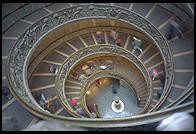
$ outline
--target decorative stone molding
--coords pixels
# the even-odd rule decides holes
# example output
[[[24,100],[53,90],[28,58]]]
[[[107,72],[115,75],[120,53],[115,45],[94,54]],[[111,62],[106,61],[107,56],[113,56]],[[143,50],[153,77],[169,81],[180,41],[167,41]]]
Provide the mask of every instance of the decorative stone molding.
[[[49,15],[40,20],[34,24],[27,30],[23,33],[9,53],[7,65],[7,76],[11,90],[14,90],[15,95],[21,98],[25,104],[31,107],[36,107],[33,112],[37,110],[42,110],[30,94],[30,91],[28,86],[27,77],[27,69],[30,58],[35,49],[39,44],[40,41],[48,34],[61,26],[72,22],[81,20],[86,19],[93,19],[97,18],[110,19],[121,21],[136,27],[149,36],[155,43],[155,44],[160,51],[164,61],[165,66],[166,76],[165,86],[163,94],[170,91],[169,90],[171,87],[171,83],[173,79],[173,75],[174,71],[172,55],[170,48],[166,40],[159,30],[154,27],[149,21],[134,12],[121,8],[112,6],[102,5],[87,5],[83,5],[67,8]],[[102,52],[107,51],[110,53],[118,53],[120,56],[124,51],[118,52],[123,49],[119,48],[121,47],[116,47],[110,46],[106,49],[105,46],[99,47],[93,49],[87,49],[77,55],[84,56],[88,53],[92,53],[96,50],[98,50],[97,54],[102,51]],[[66,71],[70,72],[70,68],[66,68],[73,66],[64,65],[61,71],[62,75],[58,78],[60,82],[58,86],[62,88],[62,81],[66,76],[62,74]],[[74,58],[70,58],[69,65],[73,64],[77,62]],[[136,65],[140,68],[142,68],[141,64]],[[137,60],[133,60],[133,62],[137,62]],[[63,95],[63,92],[59,92],[59,93]],[[150,81],[149,78],[146,78],[149,80],[147,83]],[[129,57],[131,55],[125,55]],[[145,69],[143,72],[147,72]]]

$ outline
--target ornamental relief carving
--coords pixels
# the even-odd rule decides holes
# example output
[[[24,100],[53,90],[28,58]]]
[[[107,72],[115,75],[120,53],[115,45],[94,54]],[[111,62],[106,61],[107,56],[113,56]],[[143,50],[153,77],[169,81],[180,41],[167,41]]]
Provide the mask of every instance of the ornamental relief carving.
[[[8,79],[12,85],[14,89],[19,95],[21,91],[22,93],[23,100],[29,101],[26,92],[29,92],[29,89],[25,89],[24,84],[24,77],[23,73],[26,73],[23,71],[28,69],[23,66],[27,64],[30,58],[30,53],[32,53],[36,46],[38,41],[48,32],[53,29],[58,28],[59,25],[65,24],[69,22],[77,19],[92,18],[104,18],[119,19],[124,22],[129,23],[138,27],[144,32],[149,34],[147,35],[154,39],[156,44],[158,48],[163,48],[159,50],[163,53],[163,57],[165,64],[167,68],[166,73],[166,77],[169,73],[173,77],[173,60],[171,59],[172,55],[169,47],[167,43],[164,39],[159,31],[151,24],[146,20],[142,17],[131,11],[117,7],[104,5],[82,5],[78,6],[67,8],[45,17],[34,24],[21,36],[15,45],[10,53],[10,58],[8,62]],[[64,66],[65,72],[70,71],[67,67],[71,67],[71,65],[78,61],[72,59],[68,65],[69,66]],[[84,56],[88,53],[94,53],[95,49],[89,49],[79,55]],[[118,49],[108,48],[109,52],[114,51],[118,54]],[[168,77],[168,81],[167,85],[169,86],[171,82],[172,77]],[[100,51],[102,51],[106,48],[98,46],[101,48],[95,48]],[[65,79],[67,76],[60,76],[61,80]],[[29,105],[35,105],[30,102]],[[123,55],[122,51],[120,54]],[[140,69],[143,70],[145,69]]]

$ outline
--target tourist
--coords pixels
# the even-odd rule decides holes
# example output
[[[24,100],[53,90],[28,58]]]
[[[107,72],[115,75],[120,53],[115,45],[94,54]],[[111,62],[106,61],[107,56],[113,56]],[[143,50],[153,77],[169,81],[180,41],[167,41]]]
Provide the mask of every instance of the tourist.
[[[110,37],[114,40],[112,41],[116,40],[116,31],[115,30],[111,30],[110,33]]]
[[[113,44],[118,37],[119,39],[119,35],[115,30],[111,30],[110,32],[110,36],[112,40]]]
[[[49,66],[49,72],[52,73],[58,74],[57,73],[58,71],[58,67],[55,67],[52,65]]]
[[[154,79],[158,78],[158,70],[154,68],[155,69],[148,70],[149,73],[152,78],[152,80],[156,80]]]
[[[78,81],[79,79],[82,84],[87,77],[86,74],[81,74],[78,79]]]
[[[49,67],[49,72],[52,73],[53,71],[53,65],[50,64]]]
[[[86,114],[84,110],[82,109],[78,111],[78,115],[79,114],[83,116],[86,116]]]
[[[49,67],[49,72],[52,73],[53,73],[53,69],[54,69],[53,65],[50,64]]]
[[[160,81],[163,87],[164,87],[165,82],[165,78],[164,75],[159,75],[158,78]]]
[[[83,65],[82,68],[81,68],[84,73],[88,76],[92,74],[91,66],[87,65]]]
[[[158,100],[161,96],[163,91],[162,92],[162,88],[161,90],[157,90],[157,94]]]
[[[100,85],[100,80],[98,79],[94,81],[97,83],[95,84]]]
[[[117,38],[114,43],[116,45],[121,46],[121,44],[122,40],[119,38]]]
[[[69,104],[73,109],[77,104],[77,100],[75,99],[70,98]]]
[[[46,104],[47,102],[47,101],[45,97],[43,92],[39,95],[41,95],[41,100],[45,102]]]
[[[97,118],[97,116],[95,112],[93,112],[90,114],[90,118]]]
[[[180,39],[183,35],[183,34],[180,28],[180,25],[173,20],[170,22],[170,26],[168,36],[168,40],[169,40],[175,36],[177,35]]]
[[[97,41],[99,44],[103,44],[104,43],[104,39],[103,35],[101,31],[98,31],[96,32],[97,36]]]
[[[53,71],[55,74],[55,76],[58,72],[58,67],[55,67],[54,71]]]
[[[42,108],[47,109],[47,105],[48,101],[47,101],[45,96],[43,92],[41,93],[40,94],[40,102],[39,102],[42,107]]]
[[[93,70],[93,68],[96,68],[95,63],[94,61],[90,60],[86,62],[88,63],[88,65],[91,70]]]
[[[55,113],[55,111],[56,105],[51,102],[48,102],[46,108],[49,112],[54,113]]]
[[[114,85],[110,86],[112,87],[112,91],[114,95],[115,93],[116,95],[117,91]]]
[[[153,71],[153,75],[152,73],[153,77],[152,80],[156,80],[154,79],[158,78],[158,70],[154,68]]]
[[[9,90],[10,89],[6,86],[3,86],[3,94],[8,98],[6,99],[11,100],[13,97]]]
[[[134,47],[134,49],[137,49],[141,52],[139,53],[143,53],[143,52],[141,48],[143,44],[140,39],[139,39],[135,37],[133,37],[133,40],[132,44]]]
[[[45,109],[50,112],[49,105],[50,107],[50,102],[47,102],[46,104],[46,108]]]
[[[93,104],[88,104],[87,107],[88,109],[92,114],[93,110]]]

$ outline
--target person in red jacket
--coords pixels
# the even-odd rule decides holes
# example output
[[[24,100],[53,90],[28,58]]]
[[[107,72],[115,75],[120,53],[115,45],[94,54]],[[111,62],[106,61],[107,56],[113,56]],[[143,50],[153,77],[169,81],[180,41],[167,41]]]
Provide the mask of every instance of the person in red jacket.
[[[119,46],[121,45],[122,40],[118,38],[117,38],[114,43],[115,44]]]
[[[77,105],[77,101],[78,100],[74,99],[71,98],[69,102],[70,106],[73,108]]]
[[[98,78],[95,82],[97,82],[95,83],[99,85],[100,83],[99,79]]]
[[[93,110],[93,104],[88,104],[87,107],[88,109],[92,114]]]

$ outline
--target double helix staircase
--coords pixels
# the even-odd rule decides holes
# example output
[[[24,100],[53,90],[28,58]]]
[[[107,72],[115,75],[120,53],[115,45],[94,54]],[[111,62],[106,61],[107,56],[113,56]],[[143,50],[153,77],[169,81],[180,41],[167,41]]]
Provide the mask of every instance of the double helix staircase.
[[[145,66],[146,70],[156,68],[159,75],[166,79],[167,66],[165,64],[162,52],[157,48],[156,44],[138,29],[118,21],[110,19],[92,19],[93,27],[90,27],[92,20],[84,19],[77,22],[69,22],[70,29],[55,31],[57,33],[52,36],[49,33],[47,39],[40,40],[40,45],[31,56],[27,70],[27,80],[30,92],[38,105],[42,108],[46,110],[45,104],[40,105],[40,93],[44,94],[47,101],[55,107],[53,111],[49,111],[53,114],[49,119],[54,119],[56,116],[65,117],[70,124],[86,127],[95,127],[96,122],[102,122],[90,118],[87,112],[85,116],[77,113],[84,108],[81,99],[81,88],[88,76],[82,82],[76,77],[82,73],[81,66],[87,64],[92,67],[92,74],[102,70],[98,66],[107,59],[113,61],[108,65],[110,70],[121,73],[132,81],[138,92],[139,100],[138,108],[144,108],[147,102],[150,92],[146,83],[146,79],[140,69],[134,64],[129,62],[124,58],[114,55],[109,55],[97,57],[82,61],[75,64],[64,83],[64,91],[67,101],[71,98],[77,100],[77,108],[71,108],[67,102],[63,102],[58,95],[56,85],[61,71],[65,62],[74,54],[88,47],[109,45],[114,47],[110,34],[110,29],[115,29],[119,34],[122,41],[120,48],[132,54]],[[159,121],[174,112],[183,111],[194,112],[193,108],[194,98],[194,27],[188,27],[184,20],[179,17],[178,14],[169,10],[162,5],[157,3],[95,3],[103,6],[107,5],[116,8],[120,8],[135,12],[140,15],[159,30],[166,40],[170,26],[169,22],[174,20],[180,24],[183,34],[182,38],[175,36],[171,39],[167,41],[172,53],[174,69],[174,78],[171,82],[171,88],[166,91],[167,82],[163,83],[158,79],[152,81],[152,97],[148,107],[142,115],[146,113],[145,118],[141,118],[136,121],[145,123],[146,124]],[[45,117],[35,112],[30,113],[26,105],[19,100],[14,93],[13,89],[10,90],[10,80],[7,79],[8,73],[8,60],[11,49],[28,29],[35,24],[39,23],[40,20],[49,15],[55,16],[55,12],[74,7],[83,4],[77,3],[50,3],[42,5],[38,3],[39,7],[35,8],[35,10],[18,19],[17,21],[2,32],[2,90],[7,90],[13,93],[13,98],[9,99],[2,93],[2,114],[7,113],[11,115],[15,118],[22,129],[28,128],[33,124]],[[141,38],[143,42],[142,53],[137,50],[133,49],[132,41],[134,36]],[[104,127],[108,128],[112,126],[134,126],[134,123],[129,125],[126,121],[121,124],[114,125],[112,121],[105,126],[99,124],[97,127]],[[104,43],[100,45],[97,41],[96,31],[102,31],[104,38]],[[50,64],[58,68],[58,74],[49,72]],[[158,90],[163,90],[162,94],[160,98],[156,95]],[[14,11],[3,18],[6,19],[13,15],[14,16]],[[67,33],[67,39],[61,36],[63,32]],[[81,118],[89,119],[86,123],[82,122]],[[78,122],[72,120],[69,118],[79,118]],[[173,108],[174,110],[170,112],[168,108]],[[93,61],[93,64],[88,63],[89,60]],[[15,12],[18,11],[24,7],[20,7]],[[97,111],[102,107],[98,106]],[[30,4],[26,4],[25,6],[30,6]],[[135,123],[136,126],[141,123]],[[185,13],[185,10],[180,12]]]

